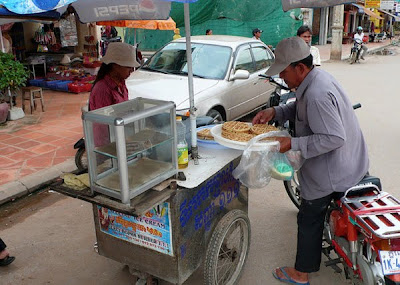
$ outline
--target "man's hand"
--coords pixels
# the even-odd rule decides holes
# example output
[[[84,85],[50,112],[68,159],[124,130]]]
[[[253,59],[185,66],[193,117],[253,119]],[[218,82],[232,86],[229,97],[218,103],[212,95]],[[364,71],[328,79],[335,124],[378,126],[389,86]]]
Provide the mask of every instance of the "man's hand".
[[[275,140],[280,142],[280,151],[281,153],[285,153],[287,151],[291,149],[291,138],[289,137],[273,137],[274,139]]]
[[[275,117],[275,109],[273,108],[268,108],[268,109],[258,112],[257,115],[253,118],[252,123],[253,125],[258,124],[265,124],[267,123]]]

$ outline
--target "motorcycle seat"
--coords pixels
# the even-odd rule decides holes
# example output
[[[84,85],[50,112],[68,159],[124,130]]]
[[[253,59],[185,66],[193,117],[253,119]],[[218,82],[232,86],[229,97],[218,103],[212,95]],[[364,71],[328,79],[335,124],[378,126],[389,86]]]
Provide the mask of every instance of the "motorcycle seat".
[[[374,185],[378,187],[378,189],[382,191],[382,188],[381,183],[379,178],[374,176],[368,175],[366,175],[360,182],[355,185],[355,187],[362,186]],[[366,187],[364,188],[351,191],[351,196],[360,196],[366,193],[376,190],[374,187]]]

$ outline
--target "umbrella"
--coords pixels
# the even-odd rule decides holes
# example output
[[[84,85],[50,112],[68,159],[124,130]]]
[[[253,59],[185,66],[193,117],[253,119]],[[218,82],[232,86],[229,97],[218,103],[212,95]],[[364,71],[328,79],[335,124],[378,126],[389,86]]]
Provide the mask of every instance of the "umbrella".
[[[167,0],[0,0],[0,5],[4,5],[9,11],[19,14],[27,14],[38,13],[55,10],[61,14],[62,14],[71,6],[76,12],[80,21],[84,23],[100,21],[121,20],[135,20],[168,19],[171,7],[171,1]],[[189,2],[194,2],[198,0],[190,0]]]
[[[141,29],[158,30],[172,30],[176,29],[176,24],[174,20],[170,17],[168,20],[130,20],[108,21],[101,21],[96,23],[97,25],[110,26],[120,27],[133,28],[135,29],[134,36],[134,45],[136,45],[136,30],[137,28]]]

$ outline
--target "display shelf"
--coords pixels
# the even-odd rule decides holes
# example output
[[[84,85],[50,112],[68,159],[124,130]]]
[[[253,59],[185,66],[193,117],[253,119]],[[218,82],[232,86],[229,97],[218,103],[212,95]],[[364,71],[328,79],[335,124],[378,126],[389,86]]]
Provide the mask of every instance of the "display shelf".
[[[150,130],[144,130],[139,132],[132,136],[128,136],[125,143],[126,145],[126,150],[127,160],[131,159],[141,153],[161,145],[173,142],[174,137],[168,135],[163,133]],[[95,147],[94,152],[104,155],[111,158],[117,159],[117,154],[116,141],[111,143],[100,147]]]
[[[140,98],[136,98],[131,100],[83,113],[84,132],[88,157],[88,166],[91,190],[119,200],[125,204],[129,204],[131,199],[150,189],[154,186],[178,173],[178,156],[177,152],[176,117],[175,106],[174,102]],[[111,163],[105,167],[105,159]],[[96,144],[102,145],[96,148]]]
[[[150,159],[146,158],[136,160],[133,164],[128,165],[128,183],[130,189],[138,188],[149,181],[165,173],[174,169],[174,166],[170,163]],[[100,185],[99,186],[107,188],[120,193],[120,174],[118,170],[103,178],[98,180],[96,184]]]

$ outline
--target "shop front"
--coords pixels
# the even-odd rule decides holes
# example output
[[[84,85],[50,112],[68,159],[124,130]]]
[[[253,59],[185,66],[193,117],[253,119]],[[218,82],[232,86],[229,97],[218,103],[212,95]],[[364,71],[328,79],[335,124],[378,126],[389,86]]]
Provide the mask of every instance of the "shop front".
[[[6,44],[7,49],[5,52],[12,53],[16,59],[25,65],[30,71],[29,85],[55,90],[75,93],[86,92],[90,91],[97,72],[101,64],[98,60],[99,56],[97,38],[97,28],[95,24],[81,24],[75,20],[75,15],[70,15],[64,19],[57,21],[46,20],[33,22],[22,22],[9,23],[2,26],[3,39]]]

